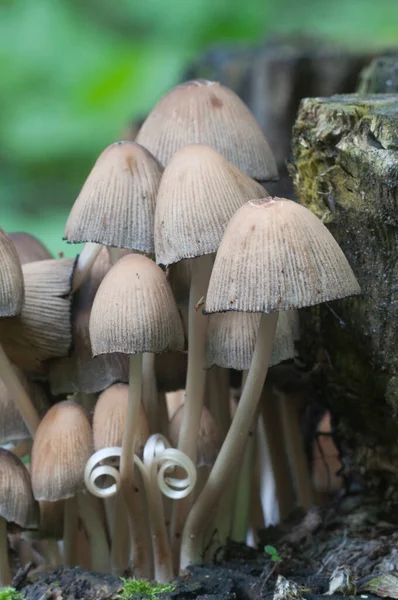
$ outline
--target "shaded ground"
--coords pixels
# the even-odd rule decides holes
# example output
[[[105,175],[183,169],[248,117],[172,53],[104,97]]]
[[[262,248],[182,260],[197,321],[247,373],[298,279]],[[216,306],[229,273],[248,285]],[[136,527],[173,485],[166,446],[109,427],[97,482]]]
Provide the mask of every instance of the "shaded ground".
[[[338,507],[310,511],[306,516],[300,515],[284,526],[268,529],[261,533],[262,543],[275,545],[282,560],[276,563],[263,554],[240,545],[231,544],[226,548],[222,561],[215,555],[215,564],[193,567],[185,577],[176,579],[175,591],[158,597],[176,600],[259,600],[273,597],[277,576],[282,575],[299,586],[295,596],[291,594],[282,598],[303,597],[307,600],[316,600],[328,591],[330,575],[338,567],[349,567],[356,587],[352,594],[362,599],[372,600],[378,598],[367,591],[367,582],[379,574],[398,570],[398,528],[391,517],[396,512],[391,506],[388,513],[382,504],[366,504],[357,497],[346,498]],[[33,582],[23,575],[15,582],[26,598],[32,600],[116,599],[123,587],[121,580],[111,576],[99,575],[78,569],[59,568],[53,572],[40,576]],[[330,595],[331,600],[342,598],[341,593]],[[383,590],[380,594],[388,597],[389,591]],[[392,597],[398,597],[393,588]],[[131,598],[141,598],[137,595]]]

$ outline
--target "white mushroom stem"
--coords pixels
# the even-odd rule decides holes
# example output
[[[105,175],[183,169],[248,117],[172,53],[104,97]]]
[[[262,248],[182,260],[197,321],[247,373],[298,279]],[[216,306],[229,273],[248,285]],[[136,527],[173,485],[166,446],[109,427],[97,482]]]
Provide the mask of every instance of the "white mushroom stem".
[[[212,255],[204,255],[190,261],[191,273],[189,304],[188,335],[188,359],[184,409],[183,417],[179,434],[178,449],[185,454],[196,464],[197,444],[203,406],[206,377],[205,364],[205,350],[208,321],[208,317],[203,314],[203,305],[207,291],[214,260]],[[174,561],[178,560],[181,537],[187,516],[194,497],[190,495],[183,499],[178,505],[173,507],[171,527],[171,537]]]
[[[7,586],[12,583],[12,576],[9,561],[8,554],[7,531],[7,525],[6,520],[2,517],[0,517],[0,587]]]
[[[130,547],[128,531],[126,527],[127,515],[123,494],[119,491],[115,496],[106,499],[106,503],[112,507],[111,511],[111,564],[112,574],[122,576],[129,567],[129,547]]]
[[[134,445],[139,426],[142,380],[142,354],[130,355],[128,411],[122,442],[122,451],[120,463],[120,469],[121,485],[127,510],[130,532],[131,549],[133,556],[135,577],[145,577],[149,560],[148,556],[149,552],[146,536],[146,524],[144,516],[142,495],[135,481],[134,468]]]
[[[77,495],[78,511],[89,540],[92,565],[94,571],[106,573],[110,571],[110,552],[106,532],[99,508],[99,500],[88,493],[86,494],[81,493]]]
[[[183,572],[191,564],[200,562],[202,550],[200,542],[201,532],[205,530],[206,526],[218,504],[232,472],[242,453],[247,439],[266,377],[274,340],[278,316],[278,312],[269,314],[262,314],[255,349],[247,379],[234,418],[206,484],[202,492],[192,508],[188,517],[183,534],[180,568]]]
[[[151,434],[159,433],[161,432],[158,408],[158,400],[157,387],[155,373],[155,355],[152,353],[143,353],[143,366],[142,399],[142,403],[148,418],[149,428]]]
[[[103,246],[100,244],[88,242],[85,245],[82,251],[78,256],[74,271],[73,277],[72,288],[72,292],[74,292],[79,288],[86,278]]]
[[[76,497],[75,496],[65,500],[64,507],[64,520],[63,543],[63,554],[64,564],[70,566],[78,565],[78,510]]]
[[[36,409],[17,376],[4,350],[0,343],[0,376],[9,392],[32,438],[33,439],[40,422],[40,418]]]
[[[309,509],[313,503],[313,489],[310,475],[310,471],[304,448],[302,432],[300,428],[298,409],[295,403],[295,398],[290,398],[283,393],[277,393],[281,414],[285,444],[290,465],[295,490],[297,498],[298,505],[305,510]]]

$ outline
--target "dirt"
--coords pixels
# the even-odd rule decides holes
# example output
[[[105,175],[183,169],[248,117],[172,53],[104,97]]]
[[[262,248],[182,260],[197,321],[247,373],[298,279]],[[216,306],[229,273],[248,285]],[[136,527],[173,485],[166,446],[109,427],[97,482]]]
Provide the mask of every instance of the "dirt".
[[[176,579],[174,591],[157,597],[173,600],[260,600],[273,598],[277,579],[279,575],[296,584],[289,593],[283,592],[279,599],[302,598],[306,600],[317,600],[328,591],[330,577],[337,567],[348,569],[352,576],[354,587],[350,595],[359,599],[374,600],[378,597],[367,591],[367,582],[380,574],[398,570],[398,529],[395,521],[396,507],[355,495],[343,498],[337,503],[324,509],[312,509],[305,515],[299,513],[283,525],[260,532],[261,546],[274,545],[281,560],[275,562],[267,555],[242,545],[231,543],[224,549],[219,549],[214,558],[214,563],[192,567],[187,575]],[[32,582],[28,574],[20,573],[15,582],[16,586],[28,600],[103,600],[117,598],[124,585],[118,577],[97,574],[77,568],[60,567],[52,572],[39,576]],[[341,592],[329,595],[330,600],[342,599]],[[398,595],[393,589],[392,596],[398,599]],[[384,590],[383,594],[388,597],[389,592]],[[135,594],[134,599],[143,598]]]

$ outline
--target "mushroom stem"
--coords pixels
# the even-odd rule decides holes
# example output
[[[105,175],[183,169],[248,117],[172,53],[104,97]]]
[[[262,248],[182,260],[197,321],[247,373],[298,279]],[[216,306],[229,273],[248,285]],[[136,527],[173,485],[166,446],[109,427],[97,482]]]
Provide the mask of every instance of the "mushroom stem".
[[[244,452],[243,459],[239,471],[232,524],[231,539],[238,542],[245,542],[249,528],[252,488],[252,484],[254,471],[253,467],[255,459],[255,433],[257,421],[257,412],[254,418],[248,435],[249,435]]]
[[[148,418],[149,428],[151,434],[155,434],[160,432],[160,421],[158,409],[158,402],[157,387],[155,373],[155,355],[152,353],[144,353],[142,360],[142,376],[143,380],[142,385],[142,403]]]
[[[12,453],[21,458],[31,453],[32,447],[32,440],[25,440],[18,443],[11,449]]]
[[[7,524],[4,518],[0,517],[0,587],[10,585],[12,582],[12,576],[9,562],[8,553],[7,528]]]
[[[206,378],[205,363],[205,349],[208,321],[208,317],[203,314],[202,307],[197,304],[204,301],[207,291],[213,264],[213,255],[205,255],[190,260],[191,276],[189,302],[188,335],[188,359],[184,409],[183,417],[179,434],[178,448],[196,464],[197,446],[197,440],[200,426],[203,404]],[[193,501],[193,495],[191,494],[178,502],[174,504],[171,525],[171,536],[174,560],[178,562],[179,551],[181,542],[181,537],[187,516]]]
[[[75,292],[81,285],[87,276],[91,268],[95,261],[103,246],[100,244],[88,242],[85,245],[82,251],[78,256],[74,271],[73,277],[72,288],[72,292]]]
[[[77,544],[78,534],[78,509],[76,496],[74,496],[65,500],[64,507],[64,524],[63,547],[63,564],[70,566],[74,566],[78,564],[77,556],[78,552]]]
[[[302,433],[300,428],[298,411],[293,398],[289,398],[285,393],[277,393],[282,421],[285,444],[289,461],[298,504],[305,510],[309,509],[313,503],[313,490],[310,476],[310,472],[304,449]]]
[[[203,490],[190,512],[184,529],[182,543],[180,569],[184,571],[189,565],[200,561],[202,549],[200,544],[201,534],[204,530],[228,483],[232,471],[243,451],[266,377],[271,356],[278,317],[278,312],[269,314],[262,314],[255,349],[247,379],[234,418],[206,484]]]
[[[88,493],[85,494],[81,493],[77,497],[78,511],[89,540],[91,554],[92,568],[94,571],[108,573],[110,568],[110,555],[108,542],[104,525],[99,509],[98,499]]]
[[[114,497],[107,499],[107,503],[111,503],[111,567],[113,575],[123,575],[126,571],[129,565],[129,547],[128,530],[126,530],[126,526],[127,514],[123,495],[119,491]]]
[[[130,531],[131,549],[133,557],[135,577],[145,577],[149,561],[149,549],[147,545],[145,530],[145,519],[143,509],[143,501],[140,488],[135,480],[134,471],[134,444],[139,425],[142,382],[142,354],[130,355],[128,412],[122,442],[122,451],[120,465],[121,486],[127,510]]]
[[[32,438],[32,440],[40,423],[40,419],[36,409],[17,376],[3,348],[0,343],[0,376],[13,399],[14,402],[20,413],[22,418],[30,433]]]

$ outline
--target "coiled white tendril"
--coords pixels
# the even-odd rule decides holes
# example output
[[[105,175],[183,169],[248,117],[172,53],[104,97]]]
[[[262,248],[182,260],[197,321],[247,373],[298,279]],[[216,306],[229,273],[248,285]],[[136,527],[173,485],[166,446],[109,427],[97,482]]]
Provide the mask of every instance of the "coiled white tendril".
[[[181,499],[188,495],[196,484],[197,474],[195,466],[189,457],[179,450],[170,447],[168,440],[162,434],[154,434],[149,437],[145,445],[143,455],[143,462],[138,456],[134,455],[134,463],[140,471],[146,485],[157,485],[163,494],[172,499]],[[110,447],[99,450],[91,456],[86,465],[84,476],[87,489],[94,495],[101,498],[108,498],[115,495],[120,490],[121,482],[119,470],[113,464],[119,463],[122,451],[120,447]],[[113,483],[104,487],[97,486],[97,480],[105,476],[112,478]],[[186,477],[181,479],[171,476],[177,467],[185,471]]]

